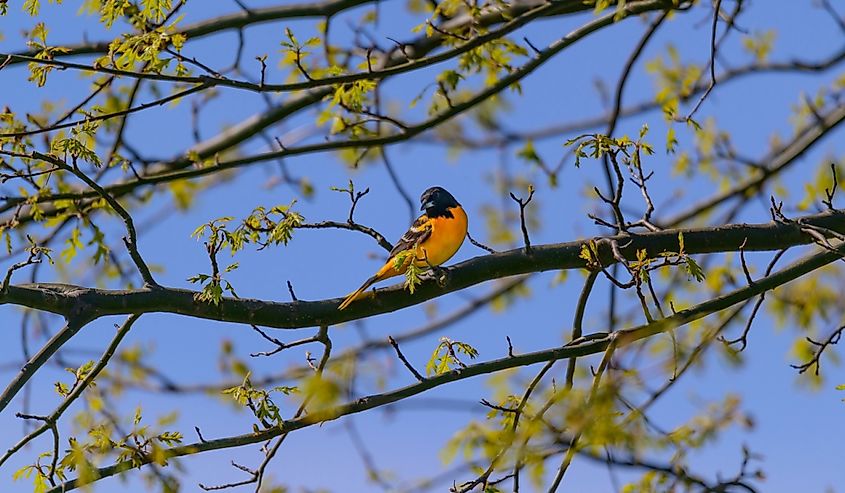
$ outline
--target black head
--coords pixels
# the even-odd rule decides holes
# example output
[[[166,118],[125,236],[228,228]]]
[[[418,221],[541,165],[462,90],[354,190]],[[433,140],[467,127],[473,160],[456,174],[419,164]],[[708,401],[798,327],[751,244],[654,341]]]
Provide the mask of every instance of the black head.
[[[422,195],[420,199],[421,203],[421,210],[425,210],[427,217],[437,217],[444,216],[451,217],[451,213],[448,208],[456,207],[460,205],[450,193],[441,187],[433,187],[426,190]]]

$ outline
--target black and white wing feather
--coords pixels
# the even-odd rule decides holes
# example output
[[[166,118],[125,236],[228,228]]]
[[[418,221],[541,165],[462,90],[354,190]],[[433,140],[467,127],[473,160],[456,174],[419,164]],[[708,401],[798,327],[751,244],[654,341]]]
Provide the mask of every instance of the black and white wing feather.
[[[392,258],[401,252],[412,249],[417,245],[421,244],[429,238],[432,232],[432,226],[429,219],[426,215],[422,215],[416,219],[409,229],[406,231],[398,242],[390,252],[389,257]]]

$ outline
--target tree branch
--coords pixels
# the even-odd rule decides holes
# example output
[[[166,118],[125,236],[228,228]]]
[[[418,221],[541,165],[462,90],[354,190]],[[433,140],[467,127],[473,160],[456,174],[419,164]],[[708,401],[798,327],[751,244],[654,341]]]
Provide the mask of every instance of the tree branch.
[[[453,266],[447,283],[442,286],[435,280],[424,280],[411,296],[401,284],[376,291],[376,295],[341,311],[336,310],[340,298],[317,301],[276,302],[241,298],[223,298],[219,305],[195,302],[196,292],[179,288],[161,287],[155,289],[111,290],[47,283],[11,285],[6,293],[0,296],[0,304],[14,304],[64,315],[71,314],[83,307],[94,317],[135,313],[165,312],[216,320],[290,329],[326,324],[333,325],[407,307],[487,281],[508,276],[553,270],[587,268],[586,262],[580,257],[583,241],[533,246],[529,256],[522,248],[474,258]],[[657,258],[662,252],[679,251],[678,237],[681,232],[685,240],[685,254],[737,252],[745,240],[745,251],[771,251],[814,242],[815,238],[797,224],[767,223],[753,225],[739,224],[708,228],[677,229],[601,238],[597,239],[598,259],[604,267],[619,261],[614,254],[612,244],[625,245],[617,252],[629,260],[635,260],[638,250],[645,250],[649,258]],[[845,214],[838,211],[827,211],[801,218],[801,224],[822,227],[838,233],[845,233]]]
[[[82,380],[76,384],[58,407],[48,416],[43,419],[44,424],[24,437],[16,444],[5,452],[0,459],[0,467],[10,457],[32,440],[48,430],[53,429],[55,433],[55,427],[58,420],[69,406],[83,393],[106,366],[110,360],[120,343],[131,328],[140,315],[130,315],[128,319],[119,327],[117,332],[96,364],[85,376]]]
[[[64,161],[55,157],[55,156],[34,152],[33,157],[50,163],[73,174],[100,195],[109,205],[122,219],[126,228],[128,237],[123,238],[125,245],[145,284],[150,287],[154,287],[158,286],[149,268],[139,253],[137,245],[137,235],[133,220],[130,214],[120,204],[115,198],[110,195],[94,180],[89,177],[77,167],[76,163],[69,165]]]
[[[12,400],[23,387],[42,366],[68,341],[83,327],[93,319],[84,314],[80,313],[79,315],[68,319],[67,325],[59,331],[21,368],[19,372],[6,388],[0,396],[0,414],[7,407]]]
[[[594,333],[560,347],[493,360],[464,367],[429,378],[424,381],[385,393],[371,395],[325,410],[312,412],[305,416],[285,421],[281,426],[252,433],[195,443],[163,450],[157,458],[166,459],[262,442],[281,435],[353,414],[384,406],[446,384],[482,375],[541,362],[595,354],[605,351],[612,344],[620,348],[651,336],[677,328],[747,300],[763,292],[780,286],[840,259],[845,252],[845,242],[836,244],[835,251],[825,250],[807,257],[770,276],[760,279],[757,283],[730,292],[651,323],[610,333]],[[94,476],[98,480],[116,475],[139,466],[136,462],[127,461],[96,469]],[[72,490],[84,485],[74,478],[52,489],[48,493],[58,493]],[[141,465],[150,463],[153,458],[144,458]]]

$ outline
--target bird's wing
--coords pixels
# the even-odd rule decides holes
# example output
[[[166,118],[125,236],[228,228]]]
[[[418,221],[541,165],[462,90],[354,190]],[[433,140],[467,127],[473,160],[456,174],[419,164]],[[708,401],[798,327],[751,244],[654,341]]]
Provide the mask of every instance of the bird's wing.
[[[432,232],[432,225],[428,217],[424,214],[417,218],[411,226],[403,235],[391,251],[388,257],[392,258],[401,252],[411,249],[428,239]]]

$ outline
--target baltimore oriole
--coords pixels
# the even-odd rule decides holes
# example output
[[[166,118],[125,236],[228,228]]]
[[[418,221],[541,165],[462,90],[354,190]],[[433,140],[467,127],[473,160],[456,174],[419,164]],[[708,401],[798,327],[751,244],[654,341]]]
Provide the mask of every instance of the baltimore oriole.
[[[357,290],[347,296],[339,306],[339,310],[343,310],[353,301],[359,298],[365,290],[378,281],[405,274],[412,260],[420,269],[439,265],[451,258],[458,250],[466,236],[468,223],[467,216],[463,208],[449,192],[440,187],[432,187],[425,191],[420,198],[421,208],[425,213],[416,219],[397,244],[393,247],[385,264]],[[396,257],[405,252],[411,253],[402,264],[398,266]]]

